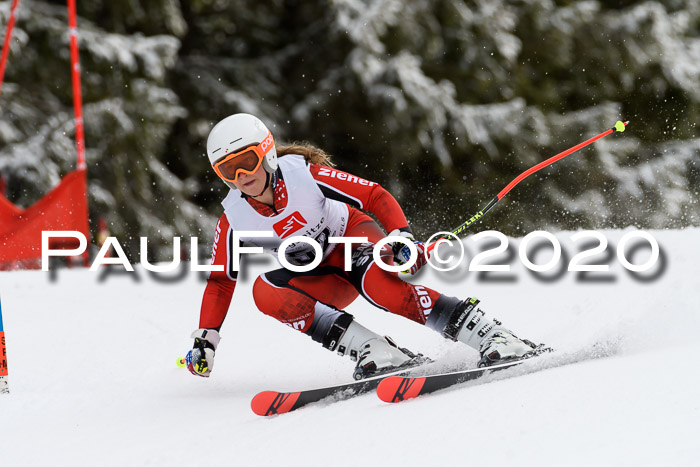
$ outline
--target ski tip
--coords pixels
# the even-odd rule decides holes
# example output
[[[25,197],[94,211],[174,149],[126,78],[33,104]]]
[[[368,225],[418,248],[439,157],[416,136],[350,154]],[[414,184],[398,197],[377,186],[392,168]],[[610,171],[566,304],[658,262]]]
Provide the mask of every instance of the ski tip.
[[[257,394],[251,401],[251,408],[254,413],[260,416],[269,416],[288,412],[293,409],[294,405],[299,397],[300,393],[282,393],[274,391],[265,391]]]
[[[414,398],[418,396],[425,382],[425,378],[414,378],[395,376],[391,376],[382,380],[377,387],[377,394],[380,399],[385,402],[390,403],[400,402],[409,399]]]

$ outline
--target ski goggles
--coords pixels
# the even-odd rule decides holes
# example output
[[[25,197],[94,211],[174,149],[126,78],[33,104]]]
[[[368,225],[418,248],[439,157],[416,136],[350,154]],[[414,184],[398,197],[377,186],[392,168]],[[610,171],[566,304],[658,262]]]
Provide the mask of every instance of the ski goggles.
[[[239,151],[230,153],[226,155],[213,164],[212,166],[219,177],[229,182],[236,183],[241,173],[252,174],[259,168],[266,154],[274,145],[274,141],[271,133],[269,130],[267,136],[259,144],[247,147]]]

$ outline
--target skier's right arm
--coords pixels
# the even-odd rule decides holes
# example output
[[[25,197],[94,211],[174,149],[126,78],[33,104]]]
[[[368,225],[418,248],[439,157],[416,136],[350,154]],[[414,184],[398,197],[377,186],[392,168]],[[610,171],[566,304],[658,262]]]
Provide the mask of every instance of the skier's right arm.
[[[190,335],[195,339],[193,349],[188,353],[186,358],[187,366],[191,373],[198,376],[208,377],[212,371],[215,352],[220,339],[219,332],[228,311],[237,280],[237,271],[232,271],[228,260],[230,256],[231,244],[231,230],[227,219],[224,213],[217,224],[214,240],[211,265],[224,266],[224,271],[211,271],[204,293],[200,313],[199,328]]]

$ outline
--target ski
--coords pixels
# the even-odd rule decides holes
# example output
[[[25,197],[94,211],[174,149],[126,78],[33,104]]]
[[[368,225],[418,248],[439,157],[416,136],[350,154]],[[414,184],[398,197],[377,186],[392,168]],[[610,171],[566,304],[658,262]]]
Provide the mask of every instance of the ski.
[[[381,381],[385,378],[393,376],[408,375],[417,370],[422,370],[430,363],[409,368],[405,368],[366,379],[327,387],[291,392],[263,391],[254,396],[251,402],[251,408],[255,414],[262,416],[270,416],[290,412],[310,404],[323,401],[336,402],[349,399],[375,390]]]
[[[523,363],[527,360],[518,360],[495,366],[424,376],[420,377],[398,376],[389,376],[379,383],[377,387],[377,395],[382,401],[391,403],[404,401],[410,399],[458,384],[477,379],[488,374],[501,370],[513,367]]]
[[[261,416],[267,416],[285,413],[296,410],[306,405],[328,399],[334,401],[339,401],[348,399],[371,391],[376,388],[382,378],[379,377],[374,380],[367,380],[321,388],[291,392],[263,391],[254,396],[251,402],[251,407],[254,413]]]
[[[453,371],[424,376],[399,375],[389,376],[380,381],[377,387],[377,395],[382,401],[390,403],[400,402],[471,381],[486,379],[499,379],[498,377],[490,378],[489,376],[495,373],[504,377],[518,376],[550,368],[562,366],[580,361],[609,356],[617,352],[619,345],[615,342],[604,342],[595,345],[588,349],[584,349],[572,352],[552,353],[548,350],[542,353],[526,358],[492,366],[458,371]]]

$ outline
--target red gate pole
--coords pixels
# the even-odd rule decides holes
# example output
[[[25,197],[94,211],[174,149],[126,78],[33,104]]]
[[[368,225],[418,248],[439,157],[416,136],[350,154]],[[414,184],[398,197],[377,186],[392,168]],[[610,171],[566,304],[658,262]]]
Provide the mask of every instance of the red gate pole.
[[[2,54],[0,60],[0,90],[4,79],[4,75],[6,67],[7,60],[9,53],[13,27],[15,23],[16,17],[16,9],[20,0],[14,0],[11,6],[9,20],[8,19],[7,29],[3,45]]]
[[[75,119],[75,134],[77,150],[77,169],[86,169],[84,150],[84,132],[82,108],[82,101],[80,75],[80,67],[77,38],[76,4],[74,0],[68,0],[68,13],[70,37],[71,63],[73,92],[74,109]]]
[[[76,4],[75,0],[67,0],[70,40],[71,64],[75,126],[75,134],[77,153],[77,169],[86,171],[84,129],[82,106],[82,99],[80,73],[80,67],[76,13]],[[84,265],[88,267],[88,248],[83,255]],[[87,199],[87,182],[85,182],[85,195]]]

